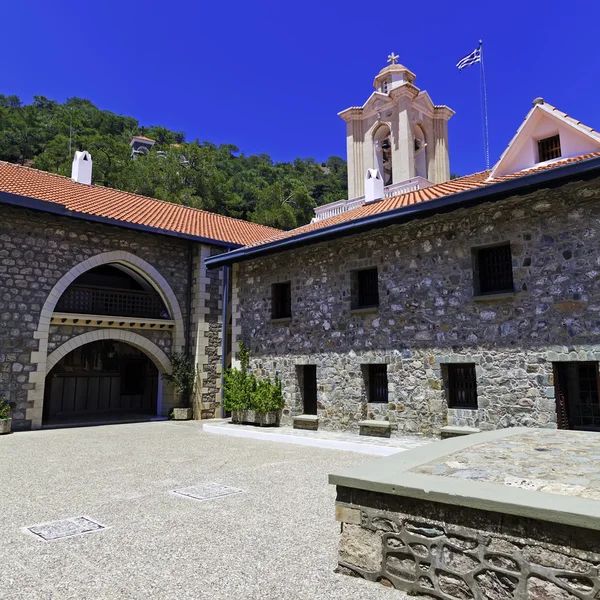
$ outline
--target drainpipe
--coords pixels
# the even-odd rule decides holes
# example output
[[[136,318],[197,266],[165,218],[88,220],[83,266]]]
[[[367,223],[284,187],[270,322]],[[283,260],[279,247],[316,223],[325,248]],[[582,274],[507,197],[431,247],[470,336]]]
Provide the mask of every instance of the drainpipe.
[[[222,362],[221,391],[221,400],[223,403],[224,397],[224,378],[226,366],[227,331],[228,324],[227,320],[228,302],[228,294],[230,270],[230,266],[225,266],[224,269],[223,300],[222,305]],[[223,409],[221,406],[221,419],[224,415]],[[230,248],[227,248],[226,252],[230,252]]]
[[[187,322],[185,341],[185,347],[184,351],[187,358],[192,358],[191,340],[192,320],[191,310],[192,308],[192,296],[193,274],[193,256],[194,244],[193,242],[189,244],[188,249],[187,289],[186,300]],[[191,398],[188,394],[187,401],[188,408],[191,403]]]

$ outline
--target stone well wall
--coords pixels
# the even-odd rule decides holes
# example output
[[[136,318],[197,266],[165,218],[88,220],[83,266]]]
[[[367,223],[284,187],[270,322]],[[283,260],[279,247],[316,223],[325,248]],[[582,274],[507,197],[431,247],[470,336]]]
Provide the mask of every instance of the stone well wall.
[[[251,366],[258,372],[282,377],[286,402],[284,418],[303,413],[297,370],[299,364],[317,365],[319,426],[357,430],[357,421],[366,418],[390,419],[401,432],[437,433],[443,425],[466,425],[489,429],[518,425],[556,427],[556,415],[552,360],[598,360],[600,333],[600,190],[596,181],[550,190],[327,242],[240,263],[234,284],[239,312],[240,337],[252,350]],[[506,241],[511,243],[515,295],[496,299],[474,299],[472,247]],[[476,365],[479,404],[477,410],[449,410],[443,383],[443,364],[465,361]],[[373,311],[351,311],[350,272],[355,269],[374,266],[379,268],[380,307]],[[361,365],[379,362],[388,364],[389,404],[367,404]],[[271,322],[271,284],[291,280],[292,316],[290,323]]]
[[[338,487],[337,518],[343,523],[338,558],[340,572],[431,598],[447,600],[590,600],[600,598],[600,549],[598,545],[598,532],[501,514]]]

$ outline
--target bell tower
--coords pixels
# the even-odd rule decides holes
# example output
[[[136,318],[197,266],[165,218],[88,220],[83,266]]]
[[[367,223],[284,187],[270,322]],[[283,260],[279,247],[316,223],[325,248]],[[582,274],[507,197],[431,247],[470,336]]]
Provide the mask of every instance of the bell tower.
[[[417,189],[446,181],[450,178],[447,122],[455,112],[445,105],[434,105],[426,91],[422,91],[414,85],[416,75],[403,65],[398,63],[398,56],[393,53],[388,56],[388,65],[377,74],[374,81],[375,90],[363,106],[348,108],[338,114],[347,123],[348,198],[353,199],[363,196],[365,175],[368,169],[378,169],[385,186],[398,187],[398,193],[402,193],[405,182],[407,189]],[[386,195],[394,195],[391,189]]]

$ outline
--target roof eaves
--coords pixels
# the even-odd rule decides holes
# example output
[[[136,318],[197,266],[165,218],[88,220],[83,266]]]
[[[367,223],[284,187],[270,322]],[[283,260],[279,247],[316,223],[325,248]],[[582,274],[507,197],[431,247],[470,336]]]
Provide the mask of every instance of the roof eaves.
[[[239,262],[279,251],[358,233],[379,227],[420,218],[424,218],[432,214],[448,212],[460,208],[474,206],[482,202],[499,200],[516,193],[528,191],[532,188],[591,172],[600,171],[600,157],[593,157],[561,166],[491,183],[484,186],[452,193],[428,201],[411,204],[387,211],[373,214],[281,239],[256,246],[244,247],[206,259],[205,263],[210,269]]]
[[[242,244],[179,232],[107,217],[67,209],[64,204],[39,199],[3,191],[0,191],[0,204],[4,204],[83,220],[136,230],[204,243],[231,248],[242,248]]]

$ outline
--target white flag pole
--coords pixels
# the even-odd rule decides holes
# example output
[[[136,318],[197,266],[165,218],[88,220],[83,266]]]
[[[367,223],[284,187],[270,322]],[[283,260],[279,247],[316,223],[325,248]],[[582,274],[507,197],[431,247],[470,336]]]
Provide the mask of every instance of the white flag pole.
[[[479,44],[480,54],[481,78],[483,97],[484,124],[484,145],[485,153],[486,169],[490,169],[489,152],[489,138],[488,115],[487,94],[485,74],[482,41],[480,39]]]

